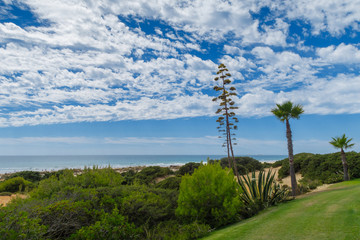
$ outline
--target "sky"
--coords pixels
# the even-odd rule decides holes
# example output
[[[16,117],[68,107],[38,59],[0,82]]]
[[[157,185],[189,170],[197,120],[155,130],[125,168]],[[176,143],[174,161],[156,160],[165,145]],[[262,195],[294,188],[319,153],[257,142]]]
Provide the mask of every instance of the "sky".
[[[122,1],[100,0],[0,0],[0,155],[145,154],[226,154],[217,130],[216,115],[217,104],[210,100],[216,95],[214,78],[219,64],[224,63],[228,68],[238,95],[234,100],[239,108],[236,112],[239,119],[239,128],[236,133],[235,155],[268,154],[287,154],[285,125],[273,116],[270,110],[278,103],[289,101],[302,105],[305,112],[298,120],[291,120],[295,152],[329,153],[338,151],[329,144],[331,138],[345,134],[353,139],[355,151],[360,151],[360,0],[300,0],[253,0],[241,1],[219,0],[140,0]]]

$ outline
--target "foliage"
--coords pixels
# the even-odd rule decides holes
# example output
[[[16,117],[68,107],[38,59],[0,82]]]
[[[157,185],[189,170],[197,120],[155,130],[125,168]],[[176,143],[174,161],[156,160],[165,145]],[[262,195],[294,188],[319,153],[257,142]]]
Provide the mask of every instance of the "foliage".
[[[136,176],[136,172],[135,171],[131,169],[131,170],[121,173],[121,174],[124,178],[124,180],[122,184],[125,185],[132,185],[134,182]]]
[[[10,196],[13,194],[10,192],[0,192],[0,196]]]
[[[175,173],[178,175],[182,176],[186,174],[192,175],[195,169],[196,169],[202,164],[200,163],[190,162],[188,163],[187,163],[179,168],[179,170]]]
[[[57,194],[62,191],[67,190],[71,191],[71,189],[82,188],[95,188],[104,186],[108,186],[112,187],[116,186],[121,185],[124,179],[121,175],[114,170],[110,168],[99,169],[95,167],[93,169],[85,168],[82,174],[74,177],[74,172],[71,170],[65,170],[62,175],[57,176],[55,175],[51,176],[51,177],[40,182],[38,188],[33,191],[31,195],[37,198],[50,198],[53,194]]]
[[[68,200],[63,200],[52,203],[46,206],[38,206],[36,210],[33,213],[41,219],[41,223],[47,227],[46,237],[52,239],[66,239],[73,234],[83,226],[90,225],[93,221],[94,215],[92,211],[91,201],[82,201],[72,202]]]
[[[264,166],[261,162],[253,158],[249,157],[235,157],[235,160],[239,174],[242,175],[246,174],[252,171],[263,170]],[[228,161],[226,157],[219,160],[210,160],[208,161],[209,163],[220,162],[220,165],[223,167],[221,168],[226,168],[228,165]]]
[[[354,139],[346,137],[344,133],[342,136],[342,137],[331,138],[334,139],[330,142],[328,142],[336,148],[341,149],[347,149],[353,147],[355,145],[354,143],[350,144],[350,142]]]
[[[13,177],[15,178],[11,178],[2,182],[0,182],[0,192],[10,192],[14,193],[20,191],[20,192],[32,187],[34,185],[29,181],[28,181],[21,177]]]
[[[43,179],[43,177],[41,173],[37,171],[20,171],[6,176],[5,179],[5,180],[17,177],[21,177],[28,181],[33,182],[33,183],[38,182]]]
[[[46,227],[40,223],[42,221],[38,218],[29,218],[28,213],[23,211],[19,212],[15,215],[13,213],[10,209],[0,208],[0,240],[15,240],[36,239],[40,240],[41,239],[46,239],[43,237],[46,232]]]
[[[134,224],[128,223],[125,217],[119,214],[119,210],[116,208],[110,213],[102,213],[101,219],[90,226],[83,227],[76,233],[71,236],[70,239],[75,240],[94,240],[103,239],[112,240],[125,239],[129,240],[136,239],[141,239],[141,231],[138,227],[137,229]]]
[[[192,222],[196,220],[202,223],[208,224],[213,227],[217,227],[235,221],[238,217],[238,210],[241,205],[239,194],[241,190],[235,180],[232,172],[227,169],[223,170],[219,163],[203,165],[194,171],[193,175],[187,175],[183,176],[180,186],[180,191],[178,201],[178,207],[176,211],[177,216],[188,222]]]
[[[163,177],[172,173],[173,173],[169,168],[165,167],[154,166],[150,166],[143,169],[139,172],[137,173],[135,177],[137,182],[141,184],[147,184],[154,183],[154,180],[159,177]]]
[[[306,153],[298,154],[294,156],[294,166],[296,171],[301,173],[303,177],[313,180],[318,180],[322,183],[332,183],[339,182],[343,180],[342,164],[341,159],[341,154],[339,151],[338,153],[324,154],[312,154]],[[352,152],[347,152],[347,161],[349,168],[349,172],[350,178],[360,178],[360,153]],[[281,169],[279,171],[279,177],[282,178],[288,176],[289,172],[289,166],[287,161],[283,161]]]
[[[147,223],[151,227],[157,223],[163,221],[169,220],[175,218],[175,210],[177,206],[177,202],[176,201],[178,196],[176,191],[157,188],[149,188],[145,186],[132,186],[134,187],[124,189],[128,192],[122,192],[123,195],[120,200],[120,213],[123,215],[128,216],[130,222],[134,222],[138,226],[142,225]]]
[[[282,189],[279,184],[276,183],[274,178],[276,174],[269,170],[267,174],[263,171],[259,171],[257,179],[256,177],[256,173],[252,171],[251,177],[248,175],[242,176],[239,182],[243,190],[243,192],[240,196],[245,206],[244,211],[247,216],[256,213],[260,210],[276,204],[286,200],[288,195],[288,189]]]
[[[277,163],[273,165],[273,167],[277,166],[281,166],[281,167],[278,172],[278,175],[279,179],[285,178],[285,177],[289,176],[289,161],[287,157],[286,159],[279,161],[275,162]],[[301,168],[301,163],[304,161],[306,161],[314,155],[315,154],[307,153],[301,153],[294,155],[294,168],[295,172],[299,172]]]
[[[179,190],[181,181],[181,177],[169,177],[162,181],[161,181],[154,186],[157,188],[170,189],[175,190]]]

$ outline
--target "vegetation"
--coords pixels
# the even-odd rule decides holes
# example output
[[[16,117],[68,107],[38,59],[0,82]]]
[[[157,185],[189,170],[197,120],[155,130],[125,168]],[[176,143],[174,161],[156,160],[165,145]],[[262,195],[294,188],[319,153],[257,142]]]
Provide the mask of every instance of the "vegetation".
[[[180,167],[181,168],[177,171],[177,175],[182,176],[186,174],[192,175],[195,169],[199,168],[201,165],[201,163],[198,163],[190,162]]]
[[[275,173],[272,173],[270,169],[267,174],[263,171],[259,172],[257,178],[255,171],[250,175],[242,176],[240,180],[240,184],[243,190],[243,192],[240,196],[245,206],[243,215],[251,216],[255,214],[259,211],[270,206],[277,204],[286,200],[288,195],[288,189],[281,188],[279,184],[275,182]]]
[[[0,192],[12,192],[10,193],[21,192],[27,190],[33,186],[33,184],[29,181],[28,181],[21,177],[13,177],[15,178],[11,178],[2,182],[0,182]]]
[[[182,178],[174,176],[162,184],[154,184],[154,179],[164,173],[172,173],[167,170],[151,167],[134,174],[134,180],[132,184],[125,183],[125,177],[110,168],[100,169],[95,167],[86,169],[79,175],[75,175],[73,170],[64,170],[58,173],[51,174],[49,178],[40,181],[27,199],[16,199],[5,207],[0,208],[0,223],[1,231],[0,239],[184,239],[193,239],[207,234],[210,229],[208,225],[196,222],[183,222],[175,216],[175,211],[177,207],[179,180]],[[27,182],[22,177],[13,177],[1,183],[7,185],[20,179],[25,183]],[[20,185],[16,185],[18,191]]]
[[[294,167],[295,171],[301,173],[304,179],[303,181],[318,185],[339,182],[343,180],[343,172],[341,171],[342,167],[341,154],[339,151],[338,153],[324,154],[318,154],[302,153],[294,155]],[[350,170],[349,175],[350,178],[360,178],[360,153],[352,152],[347,152],[347,160],[348,166]],[[283,178],[289,175],[289,162],[287,158],[283,160],[279,161],[275,165],[281,165],[279,172],[279,177]]]
[[[238,122],[235,112],[232,111],[239,108],[235,106],[235,103],[231,97],[237,96],[236,91],[236,87],[232,86],[228,88],[227,85],[231,84],[231,80],[228,78],[232,76],[224,64],[220,64],[218,67],[217,77],[214,79],[216,82],[220,80],[220,86],[215,86],[214,90],[221,93],[218,97],[213,98],[213,102],[214,101],[220,100],[220,107],[217,109],[216,114],[222,114],[217,120],[219,124],[218,130],[222,133],[220,137],[225,137],[225,141],[223,147],[227,148],[228,163],[229,169],[233,169],[236,175],[239,181],[239,176],[236,163],[235,162],[233,147],[237,143],[233,143],[236,139],[234,136],[233,130],[237,129],[236,123]],[[232,158],[232,168],[230,163],[231,161]]]
[[[156,167],[148,167],[139,172],[131,171],[121,174],[110,168],[100,169],[96,167],[86,169],[82,172],[76,172],[68,169],[45,175],[39,182],[35,177],[30,177],[34,182],[27,181],[22,176],[38,176],[32,173],[24,173],[20,176],[12,176],[0,183],[4,195],[10,195],[10,191],[29,191],[29,197],[25,199],[16,198],[5,207],[0,207],[0,239],[156,239],[176,239],[180,240],[197,239],[206,235],[215,228],[239,221],[252,216],[268,206],[275,205],[286,199],[286,191],[274,183],[274,174],[260,171],[259,176],[244,176],[239,186],[235,179],[233,172],[227,168],[227,158],[217,160],[209,160],[207,165],[192,163],[187,164],[174,173],[167,169]],[[342,181],[340,152],[326,155],[300,154],[294,155],[294,168],[304,176],[300,186],[305,191],[327,181]],[[250,157],[235,158],[239,171],[246,173],[257,169],[262,170],[265,166]],[[350,169],[349,174],[352,178],[360,177],[360,153],[348,152],[347,159]],[[289,161],[286,159],[275,163],[282,166],[280,171],[284,175],[289,174]]]
[[[348,165],[346,160],[346,156],[344,150],[350,148],[354,146],[354,144],[350,144],[350,143],[352,140],[352,138],[347,138],[344,133],[342,137],[331,138],[334,139],[329,143],[332,145],[336,148],[341,149],[341,156],[343,168],[344,176],[344,181],[346,181],[350,180],[348,170]]]
[[[240,208],[241,204],[239,197],[240,191],[239,185],[235,181],[233,173],[227,169],[223,170],[219,163],[204,165],[194,171],[193,175],[185,175],[182,180],[180,187],[180,191],[178,201],[178,207],[176,211],[176,215],[188,222],[198,221],[201,223],[209,224],[210,226],[215,227],[221,226],[235,221],[239,219],[238,212]]]
[[[320,192],[274,207],[269,208],[255,217],[213,232],[210,236],[204,238],[204,240],[213,240],[217,239],[226,240],[238,239],[257,240],[263,239],[274,240],[303,239],[314,240],[360,239],[360,229],[358,225],[360,218],[360,180],[354,180],[336,184],[331,187],[331,191]]]
[[[265,166],[266,165],[250,157],[235,157],[235,161],[238,171],[238,172],[240,175],[244,175],[250,172],[254,171],[263,170]],[[223,158],[219,160],[208,160],[209,164],[210,163],[220,162],[220,165],[224,168],[226,168],[228,164],[228,160],[227,158]]]
[[[277,107],[272,109],[271,111],[281,122],[285,122],[286,126],[286,132],[288,151],[289,158],[290,172],[291,179],[292,195],[294,196],[296,195],[297,185],[294,166],[293,157],[293,151],[292,134],[289,121],[292,118],[299,119],[300,116],[304,111],[301,105],[293,105],[292,101],[288,101],[281,104],[276,104]]]

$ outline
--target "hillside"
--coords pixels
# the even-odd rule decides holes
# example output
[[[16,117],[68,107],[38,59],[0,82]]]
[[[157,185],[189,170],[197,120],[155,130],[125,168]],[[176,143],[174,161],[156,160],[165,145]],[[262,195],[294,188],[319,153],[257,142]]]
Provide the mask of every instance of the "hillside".
[[[324,240],[332,239],[336,240],[345,239],[360,239],[360,230],[359,226],[360,218],[360,179],[340,183],[332,185],[327,191],[315,193],[300,199],[274,207],[268,209],[254,217],[220,230],[214,232],[203,240],[227,239],[229,240],[234,239],[260,240],[265,239],[270,240],[305,239]]]

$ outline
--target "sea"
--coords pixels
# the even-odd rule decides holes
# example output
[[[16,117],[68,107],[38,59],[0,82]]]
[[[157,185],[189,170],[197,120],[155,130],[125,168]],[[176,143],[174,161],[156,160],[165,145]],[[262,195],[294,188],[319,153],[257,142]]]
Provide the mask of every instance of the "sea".
[[[53,171],[67,168],[74,169],[82,169],[85,167],[91,167],[96,166],[100,168],[109,166],[115,168],[119,168],[137,166],[159,166],[182,165],[191,162],[205,162],[209,159],[221,159],[225,155],[73,155],[71,156],[0,156],[0,174],[9,173],[28,170],[33,171]],[[286,158],[288,156],[282,155],[246,155],[262,162],[272,162]]]

